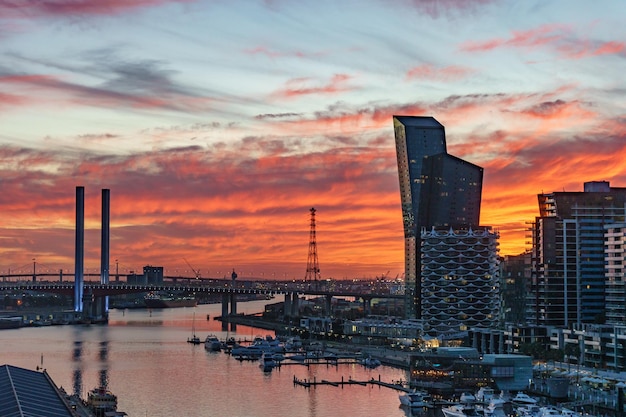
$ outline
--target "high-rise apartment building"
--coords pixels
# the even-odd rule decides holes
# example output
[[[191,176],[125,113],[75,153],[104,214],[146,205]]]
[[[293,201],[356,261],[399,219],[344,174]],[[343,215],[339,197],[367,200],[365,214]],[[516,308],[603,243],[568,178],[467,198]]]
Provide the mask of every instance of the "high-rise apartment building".
[[[624,223],[626,211],[626,188],[612,188],[606,181],[584,183],[584,192],[558,192],[538,194],[540,216],[536,218],[533,230],[533,246],[531,278],[527,302],[527,320],[530,324],[563,327],[579,326],[584,323],[603,323],[618,313],[614,308],[608,316],[607,300],[616,305],[621,302],[623,312],[624,293],[618,302],[615,293],[622,285],[624,275],[617,266],[617,255],[619,223]],[[606,261],[615,261],[610,268],[614,275],[607,274]],[[615,279],[617,273],[622,273],[616,283]],[[604,294],[608,288],[612,292]]]
[[[626,222],[605,225],[605,231],[604,235],[605,239],[605,263],[606,271],[605,290],[606,322],[609,324],[622,325],[626,323]]]
[[[446,318],[440,309],[447,309],[446,303],[466,297],[483,297],[481,285],[481,295],[469,296],[471,286],[478,285],[478,280],[491,283],[492,278],[497,281],[488,288],[496,287],[498,278],[497,234],[479,226],[483,170],[482,168],[447,153],[444,126],[432,117],[393,116],[404,230],[405,256],[406,311],[408,316],[434,321],[442,329],[447,325],[451,329],[466,321],[475,324],[488,325],[499,307],[490,304],[474,315],[472,310],[455,312],[454,319]],[[468,249],[477,250],[481,255],[470,260],[466,258]],[[452,290],[462,298],[445,296]],[[467,286],[460,293],[454,285]],[[471,321],[477,317],[490,317],[484,320]],[[487,295],[492,301],[495,297],[491,293]]]

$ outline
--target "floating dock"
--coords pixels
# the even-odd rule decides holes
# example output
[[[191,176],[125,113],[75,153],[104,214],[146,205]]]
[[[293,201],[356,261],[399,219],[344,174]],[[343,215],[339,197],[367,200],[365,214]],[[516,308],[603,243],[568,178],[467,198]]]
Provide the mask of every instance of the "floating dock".
[[[324,385],[328,385],[336,387],[342,387],[345,385],[361,385],[359,386],[376,385],[381,386],[405,392],[410,392],[410,389],[402,385],[394,383],[387,383],[380,380],[380,374],[378,380],[374,378],[364,381],[353,380],[350,376],[347,380],[342,377],[340,381],[331,381],[325,380],[317,381],[315,377],[312,380],[300,379],[294,376],[293,381],[294,385],[296,385],[308,388]]]

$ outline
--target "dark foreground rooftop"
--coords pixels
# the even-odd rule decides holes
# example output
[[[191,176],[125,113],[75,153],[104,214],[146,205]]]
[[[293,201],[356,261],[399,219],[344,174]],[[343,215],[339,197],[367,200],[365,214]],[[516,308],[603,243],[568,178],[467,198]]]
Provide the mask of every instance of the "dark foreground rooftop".
[[[70,417],[74,415],[51,379],[46,372],[33,371],[9,365],[1,365],[0,370],[0,416],[7,417],[41,416],[52,417]]]

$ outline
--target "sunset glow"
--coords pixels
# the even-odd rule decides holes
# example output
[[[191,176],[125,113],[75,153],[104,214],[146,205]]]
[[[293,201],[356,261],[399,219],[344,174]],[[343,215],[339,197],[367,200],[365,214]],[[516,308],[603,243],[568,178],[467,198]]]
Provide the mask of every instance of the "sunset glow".
[[[110,273],[141,270],[144,265],[164,266],[166,275],[193,275],[190,265],[205,277],[227,277],[234,267],[242,278],[304,279],[309,242],[309,209],[315,206],[318,255],[322,278],[403,277],[404,259],[401,212],[392,115],[432,116],[445,126],[449,153],[484,168],[481,222],[500,231],[500,255],[516,255],[527,249],[527,223],[538,215],[537,193],[556,191],[582,191],[583,182],[607,180],[615,187],[626,187],[626,52],[625,3],[608,1],[600,7],[586,1],[378,1],[349,2],[284,0],[237,2],[178,0],[55,0],[40,2],[0,0],[0,274],[32,271],[34,261],[39,271],[74,273],[75,187],[84,185],[86,201],[85,267],[88,273],[100,272],[101,188],[111,189]]]

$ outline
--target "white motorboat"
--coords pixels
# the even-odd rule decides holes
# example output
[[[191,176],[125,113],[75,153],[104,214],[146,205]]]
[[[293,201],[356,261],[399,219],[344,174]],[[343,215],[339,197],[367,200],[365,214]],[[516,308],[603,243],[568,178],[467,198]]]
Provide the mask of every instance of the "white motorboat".
[[[492,401],[496,396],[494,389],[489,387],[481,387],[477,392],[475,396],[477,402],[488,403]]]
[[[561,408],[550,406],[540,407],[538,413],[535,415],[538,417],[580,417],[580,414],[572,410],[565,408]]]
[[[498,398],[492,398],[489,403],[484,409],[484,415],[490,417],[507,417],[508,415],[505,410],[504,406],[508,401]]]
[[[433,407],[432,397],[426,392],[418,390],[407,392],[399,395],[400,403],[405,406],[412,408],[418,408]]]
[[[215,335],[209,334],[206,338],[204,342],[204,346],[206,350],[216,352],[221,350],[222,343],[221,342]]]
[[[518,405],[532,405],[537,403],[538,401],[537,399],[530,396],[525,393],[521,392],[518,392],[515,396],[511,398],[511,402]]]
[[[366,358],[361,361],[361,364],[367,368],[375,368],[381,365],[381,361],[375,358],[372,358],[371,356]]]
[[[464,392],[460,395],[459,402],[462,404],[474,404],[477,400],[475,395],[469,392]]]
[[[520,417],[539,417],[541,410],[539,406],[533,404],[530,404],[526,405],[520,405],[520,406],[516,408],[516,415]]]
[[[448,407],[443,407],[441,410],[445,417],[474,417],[479,416],[481,417],[486,415],[483,409],[478,407],[473,404],[455,404]]]

